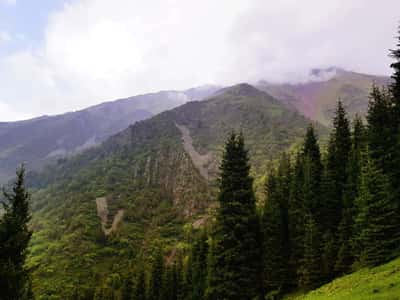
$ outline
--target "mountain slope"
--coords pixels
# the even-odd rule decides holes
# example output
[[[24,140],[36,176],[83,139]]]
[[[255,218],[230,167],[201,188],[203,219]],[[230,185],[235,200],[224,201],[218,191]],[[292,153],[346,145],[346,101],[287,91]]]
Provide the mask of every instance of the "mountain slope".
[[[269,158],[276,158],[279,152],[288,148],[302,136],[308,123],[306,119],[266,94],[247,84],[241,84],[227,89],[207,100],[191,102],[147,120],[138,122],[104,142],[101,146],[90,149],[71,159],[61,160],[38,175],[31,174],[28,179],[34,189],[34,232],[29,263],[35,269],[34,278],[35,291],[43,298],[64,299],[72,296],[68,293],[78,287],[89,294],[97,284],[111,276],[123,276],[154,246],[161,243],[166,249],[172,249],[183,239],[185,224],[200,222],[214,202],[215,181],[220,153],[227,134],[232,129],[243,130],[254,166],[253,173],[257,178],[265,172],[264,166]],[[111,231],[115,217],[123,214]]]
[[[259,82],[257,87],[267,92],[284,103],[293,106],[304,115],[325,125],[329,125],[332,118],[337,101],[340,97],[351,117],[356,114],[365,115],[368,107],[370,87],[374,82],[378,85],[387,85],[390,78],[383,76],[376,76],[347,71],[337,68],[329,68],[327,69],[316,69],[312,71],[311,81],[298,84],[273,84],[263,81]]]
[[[400,299],[400,258],[399,258],[384,265],[370,269],[366,268],[349,275],[337,279],[332,282],[327,284],[316,290],[303,295],[286,296],[285,300],[341,300],[345,299],[360,300],[396,300]]]
[[[186,91],[164,91],[156,93],[142,95],[100,104],[83,110],[55,116],[47,116],[25,121],[0,123],[0,182],[7,180],[13,175],[17,166],[24,161],[29,169],[36,169],[42,167],[45,163],[67,155],[75,153],[98,144],[110,136],[124,129],[135,122],[149,118],[153,115],[180,105],[194,99],[202,99],[214,93],[218,88],[214,86],[206,86],[190,89]]]

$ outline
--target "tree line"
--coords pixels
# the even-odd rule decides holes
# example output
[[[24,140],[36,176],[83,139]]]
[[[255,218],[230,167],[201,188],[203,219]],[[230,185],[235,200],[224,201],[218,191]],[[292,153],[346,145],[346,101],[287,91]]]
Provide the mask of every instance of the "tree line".
[[[311,290],[337,277],[361,268],[374,266],[387,262],[400,254],[400,163],[400,48],[390,52],[395,61],[391,66],[395,70],[389,87],[372,86],[368,111],[365,120],[358,116],[350,122],[342,101],[338,101],[326,151],[321,150],[316,132],[312,124],[308,127],[301,148],[295,153],[283,153],[277,164],[269,170],[265,186],[265,201],[261,210],[257,209],[250,169],[249,159],[242,134],[231,133],[226,143],[220,168],[218,206],[212,224],[198,233],[187,256],[181,256],[171,264],[165,264],[159,254],[153,265],[146,285],[145,274],[141,272],[132,293],[134,299],[159,300],[198,299],[221,300],[279,299],[284,293],[297,289]]]
[[[400,254],[400,146],[400,38],[398,48],[390,53],[395,61],[391,66],[394,71],[389,87],[372,86],[369,106],[365,122],[358,116],[351,123],[342,102],[338,102],[326,151],[321,151],[317,135],[312,124],[308,127],[300,149],[294,153],[283,153],[277,164],[269,170],[265,186],[265,201],[260,210],[256,204],[248,154],[242,134],[231,133],[226,142],[220,168],[218,206],[209,226],[198,231],[193,239],[189,252],[179,253],[167,264],[161,248],[156,249],[150,266],[138,266],[134,276],[125,279],[120,293],[116,296],[113,290],[100,285],[90,299],[157,300],[232,300],[277,299],[286,292],[299,288],[306,290],[313,289],[334,278],[366,266],[375,266],[388,261]],[[29,205],[29,196],[24,187],[24,168],[17,171],[17,178],[10,193],[4,191],[3,214],[0,220],[0,299],[33,299],[30,276],[25,263],[28,244],[32,234],[28,226],[30,220]],[[83,299],[78,292],[73,299]]]

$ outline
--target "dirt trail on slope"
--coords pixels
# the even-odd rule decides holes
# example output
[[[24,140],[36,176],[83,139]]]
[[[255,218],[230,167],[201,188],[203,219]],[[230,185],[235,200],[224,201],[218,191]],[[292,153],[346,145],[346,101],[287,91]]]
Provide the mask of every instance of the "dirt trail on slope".
[[[107,199],[104,197],[100,197],[96,199],[97,213],[101,221],[102,230],[106,236],[110,235],[111,233],[116,231],[120,222],[122,221],[124,213],[124,210],[118,210],[117,214],[114,217],[112,224],[110,228],[107,228],[109,210],[108,209]]]
[[[204,166],[207,164],[211,161],[212,158],[210,154],[208,154],[202,155],[197,152],[193,145],[193,140],[190,134],[189,130],[186,126],[175,123],[176,126],[180,131],[182,135],[182,138],[184,149],[190,157],[193,162],[194,165],[203,177],[207,180],[209,179],[208,169]]]

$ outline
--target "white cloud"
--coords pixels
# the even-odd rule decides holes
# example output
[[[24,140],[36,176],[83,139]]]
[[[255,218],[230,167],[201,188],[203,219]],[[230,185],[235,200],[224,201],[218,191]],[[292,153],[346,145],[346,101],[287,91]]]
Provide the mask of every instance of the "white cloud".
[[[45,113],[57,113],[80,108],[105,100],[164,89],[181,89],[206,83],[230,84],[236,82],[263,79],[278,81],[293,81],[304,80],[311,68],[334,65],[364,72],[384,74],[389,72],[387,50],[395,44],[394,38],[400,6],[399,0],[386,0],[384,5],[376,1],[348,0],[323,1],[317,0],[296,1],[292,0],[269,1],[257,0],[250,1],[234,0],[151,0],[147,1],[131,0],[81,0],[65,5],[62,10],[50,16],[45,32],[43,44],[37,49],[24,49],[0,59],[0,82],[5,83],[0,86],[0,100],[19,112],[37,115]],[[0,113],[0,120],[14,117]]]

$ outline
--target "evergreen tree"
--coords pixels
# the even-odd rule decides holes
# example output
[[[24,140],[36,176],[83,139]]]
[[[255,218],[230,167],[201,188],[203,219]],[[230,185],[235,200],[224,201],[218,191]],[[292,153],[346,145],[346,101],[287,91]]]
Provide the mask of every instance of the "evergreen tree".
[[[347,181],[347,169],[349,161],[352,144],[350,128],[342,102],[338,101],[336,112],[333,122],[333,130],[331,134],[328,149],[325,176],[324,202],[321,207],[322,211],[321,219],[323,223],[322,229],[323,233],[330,231],[330,233],[335,232],[340,222],[342,211],[344,194]]]
[[[322,282],[321,265],[320,245],[319,240],[320,238],[317,224],[315,222],[312,215],[309,212],[305,217],[305,224],[304,247],[304,254],[303,258],[301,262],[301,267],[299,271],[299,286],[305,289],[312,289],[319,286]]]
[[[122,300],[130,300],[132,299],[132,295],[134,291],[134,289],[132,277],[130,273],[124,280],[123,284],[122,293]],[[76,297],[75,299],[77,299]]]
[[[181,281],[179,295],[179,299],[182,300],[187,300],[192,299],[193,289],[194,284],[193,279],[193,262],[192,255],[189,255],[188,259],[187,260],[185,264],[185,260],[181,258],[181,265],[180,267],[182,271],[181,272]],[[208,269],[206,263],[205,264],[204,270],[205,276],[205,287],[207,283],[207,271]],[[208,255],[206,253],[206,260],[207,262],[207,257]]]
[[[345,274],[349,272],[354,261],[354,254],[351,242],[351,240],[353,233],[353,213],[351,208],[345,208],[343,211],[342,218],[338,230],[338,252],[336,262],[334,268],[334,274],[340,275]]]
[[[196,300],[200,300],[204,299],[207,282],[207,261],[208,245],[207,241],[208,239],[206,231],[203,229],[195,240],[192,247],[191,259],[192,265],[192,280],[193,284],[192,297],[191,299]]]
[[[334,276],[334,268],[338,250],[338,240],[337,231],[343,215],[343,203],[346,189],[348,182],[348,168],[350,160],[352,145],[350,126],[342,103],[339,99],[336,111],[333,121],[333,127],[328,146],[328,151],[326,161],[326,166],[324,173],[322,187],[323,201],[320,206],[320,214],[316,220],[320,228],[322,236],[322,253],[323,271],[325,279],[328,280]]]
[[[258,217],[256,213],[255,198],[252,188],[253,181],[249,174],[250,168],[247,152],[245,148],[243,136],[232,133],[226,143],[221,165],[221,174],[219,182],[219,192],[218,199],[219,205],[216,215],[216,221],[212,232],[210,266],[208,281],[207,298],[212,299],[240,300],[253,299],[261,293],[260,264],[260,233]]]
[[[390,65],[393,70],[392,81],[389,88],[391,99],[392,116],[391,116],[393,135],[393,141],[391,154],[390,161],[386,164],[388,164],[390,169],[389,174],[393,190],[395,196],[398,200],[398,205],[400,209],[400,168],[398,167],[400,164],[400,28],[399,26],[397,49],[391,51],[390,55],[395,61]]]
[[[365,131],[364,126],[360,117],[356,115],[353,126],[352,148],[347,169],[347,182],[344,195],[343,204],[343,209],[342,218],[338,230],[338,255],[335,266],[335,274],[344,274],[349,272],[354,261],[355,254],[355,250],[353,246],[352,239],[354,235],[353,229],[354,227],[354,221],[356,213],[356,208],[354,204],[355,200],[358,195],[358,191],[361,169],[361,159],[365,144]]]
[[[25,267],[25,262],[27,254],[27,249],[32,233],[28,227],[28,223],[31,217],[29,210],[29,195],[26,190],[24,185],[25,173],[24,166],[17,170],[16,176],[16,180],[10,193],[4,191],[4,196],[6,200],[3,204],[5,212],[0,221],[0,286],[1,296],[5,299],[27,299],[28,295],[32,295],[29,270]]]
[[[146,300],[146,279],[145,272],[143,267],[141,267],[138,272],[135,284],[133,293],[132,300]]]
[[[303,190],[304,174],[304,170],[302,156],[298,154],[296,158],[296,162],[293,169],[292,179],[290,185],[290,192],[288,209],[289,225],[289,234],[290,252],[289,267],[288,282],[290,286],[295,287],[297,286],[299,280],[298,275],[298,270],[300,266],[300,261],[303,257],[304,225],[304,221],[305,211]]]
[[[394,61],[391,65],[392,70],[393,68],[393,73],[391,77],[392,78],[392,82],[390,85],[390,91],[392,96],[394,115],[395,126],[399,127],[400,123],[400,28],[399,26],[397,49],[393,50],[390,51],[390,55],[394,60]]]
[[[385,174],[390,174],[391,169],[393,168],[392,164],[393,140],[393,131],[390,123],[391,121],[391,103],[389,94],[384,88],[380,89],[374,85],[371,92],[368,112],[367,116],[368,126],[368,145],[371,158],[375,161],[376,167],[380,168]]]
[[[305,207],[313,214],[315,218],[320,208],[320,189],[321,179],[323,167],[321,160],[320,147],[319,149],[318,140],[312,125],[310,125],[307,130],[304,142],[302,153],[303,179],[303,199]]]
[[[157,249],[152,267],[150,277],[149,287],[148,294],[148,300],[160,300],[161,291],[163,286],[162,281],[163,283],[164,265],[164,260],[161,249]]]
[[[388,177],[377,167],[374,162],[367,153],[363,164],[359,191],[359,195],[357,199],[357,204],[360,208],[356,221],[356,225],[359,230],[358,242],[361,250],[359,258],[361,265],[375,266],[389,260],[399,253],[400,238],[399,225],[399,216],[397,213],[397,207],[390,189],[390,185]]]
[[[175,263],[171,266],[166,266],[164,269],[164,273],[162,283],[162,287],[160,295],[160,300],[177,300],[178,298],[178,277],[176,263]]]
[[[286,248],[285,231],[286,231],[285,224],[284,209],[282,206],[283,196],[279,181],[283,181],[283,177],[270,172],[266,186],[266,200],[264,209],[263,220],[264,245],[263,249],[264,259],[264,287],[267,295],[272,293],[276,294],[282,292],[285,288],[285,282],[287,279],[288,273],[287,262],[288,260]]]

